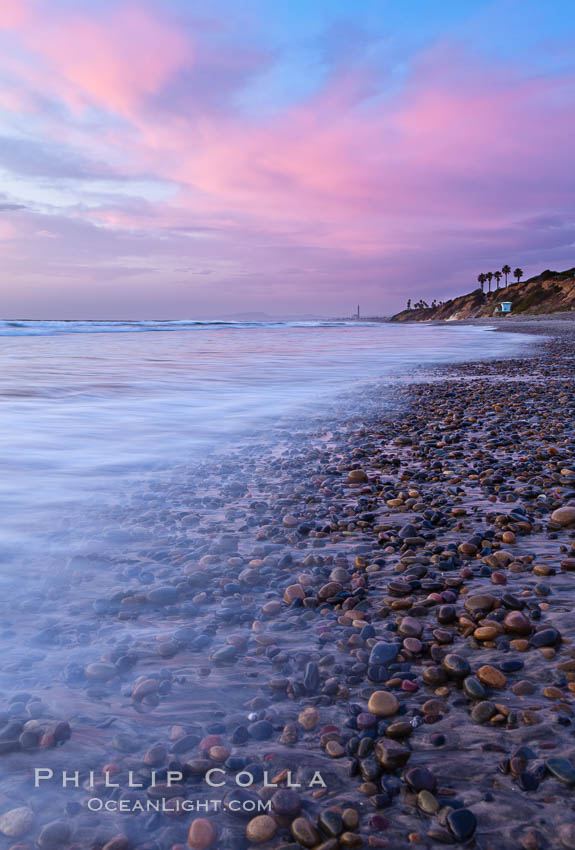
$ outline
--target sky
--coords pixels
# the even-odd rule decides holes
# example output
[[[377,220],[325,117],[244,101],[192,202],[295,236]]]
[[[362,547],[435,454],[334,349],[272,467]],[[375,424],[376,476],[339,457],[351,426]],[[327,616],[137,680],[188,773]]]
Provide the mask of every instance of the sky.
[[[390,315],[411,300],[445,299],[475,288],[477,275],[510,264],[531,273],[575,267],[575,8],[570,0],[409,0],[96,0],[0,0],[0,317],[9,318],[210,318],[261,312],[273,316],[350,315],[360,303],[363,315]]]

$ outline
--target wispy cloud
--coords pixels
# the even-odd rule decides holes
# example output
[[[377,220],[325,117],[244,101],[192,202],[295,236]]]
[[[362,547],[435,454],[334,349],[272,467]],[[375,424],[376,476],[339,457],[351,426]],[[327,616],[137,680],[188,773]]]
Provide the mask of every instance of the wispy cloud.
[[[346,28],[340,18],[326,21],[320,35],[304,49],[314,53],[314,81],[296,99],[284,96],[286,85],[277,83],[278,68],[291,67],[287,59],[302,55],[302,41],[281,40],[239,21],[236,6],[215,2],[203,16],[183,2],[107,2],[72,4],[58,0],[4,0],[0,12],[0,74],[6,130],[0,140],[0,163],[13,196],[0,204],[0,211],[21,211],[0,234],[9,249],[6,268],[27,284],[20,290],[27,299],[55,289],[69,294],[73,314],[93,301],[90,289],[98,279],[113,302],[125,315],[132,308],[172,314],[219,306],[223,292],[231,310],[265,299],[266,309],[288,309],[293,297],[310,309],[341,313],[353,291],[378,312],[390,312],[412,295],[444,296],[472,284],[478,270],[508,262],[524,265],[572,263],[575,174],[573,159],[575,75],[568,65],[548,67],[519,55],[494,55],[474,42],[462,22],[416,47],[409,38],[409,61],[400,61],[402,33],[371,33],[368,20]],[[260,95],[273,79],[278,91],[275,109]],[[39,190],[33,210],[34,185],[67,188],[47,199]],[[256,3],[249,14],[266,14]],[[138,298],[130,281],[138,277]]]

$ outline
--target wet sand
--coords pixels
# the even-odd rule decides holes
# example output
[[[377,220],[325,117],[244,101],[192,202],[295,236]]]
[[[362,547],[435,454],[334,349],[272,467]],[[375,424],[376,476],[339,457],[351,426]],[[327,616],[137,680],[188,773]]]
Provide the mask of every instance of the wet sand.
[[[428,369],[410,382],[338,398],[333,410],[305,427],[285,422],[257,445],[247,442],[230,455],[159,470],[156,481],[126,491],[99,521],[103,539],[93,540],[94,516],[73,516],[74,539],[87,538],[66,559],[47,551],[51,579],[35,594],[9,600],[1,621],[5,635],[18,619],[27,623],[18,660],[3,665],[0,744],[0,847],[178,850],[183,847],[266,848],[436,847],[456,843],[485,850],[575,848],[573,700],[575,689],[573,586],[575,567],[575,323],[537,317],[527,330],[551,336],[527,358]],[[120,801],[141,806],[166,799],[176,812],[118,811]],[[79,771],[79,787],[61,788],[62,771]],[[66,527],[54,530],[55,553],[67,544]],[[34,768],[55,772],[34,789]],[[111,811],[89,811],[93,799],[110,802]],[[194,812],[177,810],[184,799],[205,805]],[[505,330],[525,330],[524,320],[505,319]],[[211,775],[223,787],[209,787],[204,776],[213,767],[225,771]],[[237,773],[253,777],[251,786],[238,791]],[[167,770],[183,777],[170,783]]]

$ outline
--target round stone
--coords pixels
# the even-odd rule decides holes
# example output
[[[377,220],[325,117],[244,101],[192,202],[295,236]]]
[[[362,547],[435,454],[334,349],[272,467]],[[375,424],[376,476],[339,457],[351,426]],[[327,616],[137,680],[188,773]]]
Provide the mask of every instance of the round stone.
[[[332,597],[334,597],[343,590],[342,585],[336,582],[329,582],[320,588],[317,595],[319,600],[326,600]]]
[[[557,509],[552,512],[551,517],[552,522],[554,522],[564,527],[570,526],[575,524],[575,505],[567,505]]]
[[[519,680],[511,685],[511,690],[514,695],[521,695],[519,696],[530,695],[536,692],[536,687],[533,683],[528,680]]]
[[[276,814],[283,816],[294,816],[298,814],[301,808],[301,802],[299,796],[294,790],[287,788],[279,788],[273,795],[271,799],[272,808]]]
[[[449,677],[455,679],[463,679],[470,674],[470,666],[466,659],[459,655],[454,653],[446,655],[442,662],[442,664]]]
[[[341,835],[344,829],[342,815],[334,809],[325,809],[320,815],[318,821],[319,825],[324,832],[332,838],[336,838]]]
[[[59,850],[69,842],[71,834],[71,830],[69,825],[63,821],[54,821],[45,825],[42,829],[38,837],[37,846],[43,850]]]
[[[452,810],[447,816],[447,825],[450,831],[457,841],[466,841],[471,838],[475,831],[477,826],[477,821],[475,816],[471,810],[465,808]]]
[[[546,767],[556,778],[565,783],[571,785],[575,784],[575,769],[569,760],[570,759],[559,757],[553,757],[546,760]]]
[[[507,680],[504,674],[493,666],[487,665],[482,665],[477,672],[477,676],[481,683],[490,687],[498,689],[505,688],[507,684]]]
[[[525,615],[519,611],[510,611],[505,617],[503,625],[504,624],[506,631],[521,635],[528,635],[531,631],[531,624]]]
[[[371,696],[368,703],[368,711],[373,714],[379,717],[385,717],[395,714],[399,709],[399,704],[397,699],[391,692],[380,690],[374,692]]]
[[[251,819],[246,828],[246,833],[249,840],[256,844],[268,842],[274,837],[277,830],[277,824],[273,817],[266,815],[261,815]]]
[[[84,670],[86,677],[95,681],[107,681],[117,675],[118,671],[115,665],[103,662],[94,662],[86,666]]]
[[[482,626],[475,629],[473,635],[476,640],[483,641],[492,641],[496,639],[498,635],[498,629],[493,626]]]
[[[407,770],[405,774],[405,779],[410,788],[414,791],[417,792],[425,790],[426,791],[433,792],[437,785],[437,780],[433,773],[428,769],[424,767],[414,767]]]
[[[473,699],[485,700],[487,694],[485,689],[478,679],[472,676],[469,676],[464,679],[463,686],[464,692]]]
[[[369,660],[369,664],[375,666],[386,666],[392,663],[396,660],[398,653],[398,648],[394,644],[379,642],[372,647]]]
[[[260,741],[269,740],[273,734],[273,726],[268,720],[261,720],[253,723],[248,727],[249,736],[254,739]]]
[[[216,830],[211,821],[205,818],[197,818],[192,823],[189,829],[188,836],[188,845],[195,850],[206,850],[213,845],[217,837]]]
[[[319,714],[316,708],[312,706],[307,706],[298,716],[298,722],[301,727],[307,731],[309,731],[315,728],[319,722]]]
[[[222,647],[215,650],[211,656],[211,660],[215,663],[220,664],[233,663],[237,656],[237,647],[230,645]]]
[[[423,630],[423,624],[414,617],[404,617],[399,626],[399,633],[404,637],[414,637],[418,638],[421,634]]]
[[[357,470],[351,470],[348,474],[348,481],[351,483],[365,483],[368,481],[368,477],[366,473],[362,470],[355,469]]]
[[[298,817],[291,823],[291,833],[293,838],[303,846],[309,848],[315,847],[320,841],[320,837],[318,832],[311,822],[306,818],[302,817]]]
[[[423,646],[421,642],[418,638],[405,638],[402,645],[404,649],[413,654],[418,654],[422,652]]]
[[[326,751],[328,755],[332,758],[342,758],[345,754],[345,750],[343,746],[337,741],[329,741],[326,745]]]
[[[171,605],[177,602],[179,594],[177,588],[170,586],[162,586],[164,587],[153,588],[148,594],[148,601],[153,604],[162,605]]]
[[[554,646],[560,642],[560,634],[556,629],[550,628],[546,628],[534,633],[531,637],[531,645],[536,648]]]
[[[376,759],[386,770],[393,770],[403,767],[408,761],[411,755],[411,751],[404,745],[395,740],[384,738],[376,743],[375,754]]]
[[[558,830],[558,836],[562,847],[566,848],[566,850],[575,850],[575,823],[566,823],[561,825]]]
[[[436,616],[439,623],[444,625],[453,622],[456,618],[456,611],[455,606],[448,604],[442,605],[438,608]]]
[[[554,686],[548,686],[543,689],[542,693],[545,698],[552,700],[561,700],[565,698],[565,694],[561,689]]]
[[[475,722],[482,723],[488,722],[497,712],[497,710],[492,702],[483,700],[475,705],[471,712],[471,717]]]
[[[441,685],[447,681],[447,673],[445,669],[433,665],[424,669],[422,673],[422,677],[425,683],[433,687]]]
[[[32,828],[35,818],[34,812],[30,808],[24,807],[18,807],[4,813],[0,818],[0,833],[8,837],[15,838],[22,836]]]
[[[477,594],[468,597],[465,601],[464,606],[467,611],[474,613],[482,611],[489,612],[494,608],[496,601],[494,597],[488,594]]]
[[[287,587],[284,592],[284,601],[288,604],[292,604],[295,600],[299,599],[303,600],[305,597],[305,593],[304,589],[301,584],[294,584]]]
[[[440,807],[439,803],[435,796],[430,792],[426,790],[423,790],[418,793],[417,799],[417,803],[420,809],[427,814],[432,815],[436,814]]]

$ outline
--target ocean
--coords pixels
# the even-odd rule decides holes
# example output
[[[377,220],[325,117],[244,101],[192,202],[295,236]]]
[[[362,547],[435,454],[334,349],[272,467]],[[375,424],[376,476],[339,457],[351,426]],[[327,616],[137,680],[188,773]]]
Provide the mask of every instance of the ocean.
[[[527,350],[532,337],[467,326],[402,326],[382,323],[334,322],[281,322],[267,323],[179,321],[152,322],[8,321],[0,322],[0,448],[3,470],[0,486],[0,508],[4,525],[3,546],[35,547],[58,518],[82,502],[106,504],[127,481],[151,477],[164,467],[235,447],[239,440],[255,441],[292,416],[301,425],[321,414],[344,392],[403,378],[417,369],[435,364],[503,357]]]

